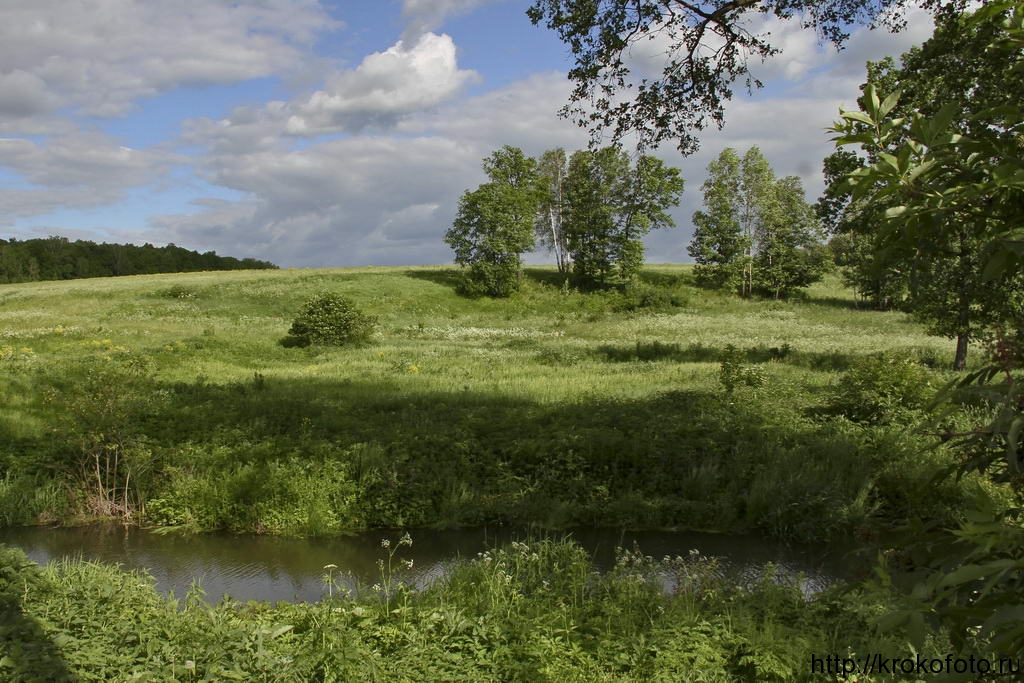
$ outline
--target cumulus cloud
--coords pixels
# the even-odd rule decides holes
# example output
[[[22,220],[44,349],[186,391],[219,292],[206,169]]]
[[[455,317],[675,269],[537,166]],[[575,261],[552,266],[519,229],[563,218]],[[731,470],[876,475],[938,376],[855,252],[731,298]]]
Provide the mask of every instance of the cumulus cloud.
[[[538,154],[545,149],[560,146],[572,148],[587,146],[588,135],[571,122],[558,118],[557,112],[568,98],[572,86],[561,72],[546,72],[532,75],[501,88],[463,101],[453,102],[428,113],[403,121],[398,128],[400,133],[442,135],[492,149],[508,144],[521,147],[529,152]]]
[[[122,193],[114,189],[104,188],[98,190],[91,188],[71,188],[42,190],[36,189],[16,189],[0,188],[0,220],[41,215],[64,209],[86,209],[112,204],[123,197]]]
[[[152,228],[164,239],[226,253],[242,253],[272,260],[281,264],[312,266],[450,261],[450,254],[441,239],[453,217],[458,197],[466,187],[479,182],[481,151],[474,146],[441,137],[395,138],[359,136],[318,143],[300,150],[267,149],[246,155],[212,155],[205,160],[203,172],[210,182],[245,193],[246,198],[236,202],[212,201],[198,205],[194,213],[162,216],[151,220]]]
[[[323,87],[312,94],[289,102],[273,101],[260,108],[239,107],[223,120],[193,119],[183,123],[183,142],[206,146],[218,153],[241,153],[287,147],[287,136],[298,137],[337,133],[358,133],[369,130],[378,132],[387,131],[414,114],[423,113],[458,95],[465,86],[478,80],[479,76],[475,71],[458,69],[456,45],[450,36],[426,33],[412,46],[400,40],[386,51],[369,54],[356,68],[336,72],[327,79]]]
[[[448,16],[465,13],[477,7],[498,0],[403,0],[403,16],[406,20],[407,27],[403,37],[404,41],[416,41],[422,34],[439,28]]]
[[[0,212],[20,216],[37,215],[58,209],[87,208],[113,203],[122,198],[124,189],[148,184],[159,178],[178,157],[160,150],[137,150],[119,145],[116,140],[97,132],[75,131],[48,139],[44,145],[23,138],[0,138],[0,167],[14,172],[34,187],[15,189],[0,189]]]
[[[239,200],[198,198],[188,210],[152,218],[148,231],[122,234],[137,241],[173,242],[192,248],[268,259],[284,266],[312,266],[451,262],[451,253],[442,239],[454,216],[460,194],[485,180],[479,161],[504,143],[519,146],[532,156],[556,145],[575,150],[587,145],[587,134],[555,114],[568,97],[570,86],[562,72],[537,73],[482,95],[458,96],[477,74],[458,68],[456,46],[450,36],[431,33],[449,13],[471,9],[478,1],[406,0],[405,7],[409,29],[423,16],[416,40],[404,40],[326,78],[316,91],[293,99],[237,108],[222,120],[196,119],[186,122],[181,142],[201,149],[189,162],[204,181],[242,194]],[[688,186],[682,205],[673,211],[680,229],[653,233],[647,241],[650,261],[686,261],[692,212],[699,207],[706,163],[726,146],[760,145],[779,175],[800,174],[812,201],[820,187],[820,162],[832,149],[824,131],[843,101],[852,102],[863,75],[864,55],[899,54],[916,34],[855,33],[844,53],[816,47],[813,35],[778,27],[789,54],[762,66],[773,87],[754,98],[739,97],[727,107],[727,128],[705,131],[701,154],[685,160],[669,145],[657,153],[671,165],[682,167]],[[180,161],[155,150],[122,150],[112,138],[66,130],[44,144],[33,141],[0,142],[0,164],[50,191],[0,190],[0,215],[30,215],[51,208],[113,201],[124,186],[160,177],[160,170]],[[22,92],[9,104],[0,90],[0,126],[5,111],[26,121],[55,104],[44,100],[48,93],[71,99],[34,70],[18,64],[20,73],[10,81]],[[266,37],[288,54],[303,32],[267,31]],[[251,5],[266,9],[285,5],[284,0]],[[201,9],[216,3],[195,0]],[[827,65],[829,78],[818,72]]]
[[[385,51],[367,55],[357,68],[337,73],[328,79],[324,89],[318,91],[304,101],[292,104],[285,131],[292,135],[359,130],[369,127],[386,128],[410,113],[426,110],[454,96],[467,84],[479,79],[477,72],[458,69],[454,40],[449,36],[425,33],[413,44],[400,41]]]
[[[338,26],[315,0],[259,0],[231,4],[216,0],[190,0],[187,12],[177,3],[146,2],[142,0],[35,0],[0,4],[0,112],[0,117],[24,117],[25,113],[40,114],[64,107],[76,107],[86,115],[107,116],[124,114],[136,99],[186,85],[225,84],[279,73],[301,65],[309,46],[321,31]]]

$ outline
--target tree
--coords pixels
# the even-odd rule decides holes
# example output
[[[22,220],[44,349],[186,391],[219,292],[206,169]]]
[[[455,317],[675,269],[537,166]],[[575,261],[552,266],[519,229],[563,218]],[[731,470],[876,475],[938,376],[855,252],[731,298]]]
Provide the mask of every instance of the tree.
[[[1000,81],[980,86],[990,105],[966,113],[951,91],[941,91],[940,106],[934,117],[915,112],[908,116],[894,115],[899,95],[883,97],[870,86],[861,111],[844,112],[834,127],[838,144],[870,145],[889,150],[848,177],[855,198],[891,202],[879,240],[880,247],[927,254],[928,244],[949,244],[965,224],[979,248],[982,281],[1002,283],[1002,298],[1016,301],[1004,309],[988,365],[963,377],[955,389],[969,391],[991,408],[992,418],[982,427],[943,437],[956,439],[964,455],[957,472],[979,471],[1012,485],[1019,495],[1024,489],[1024,228],[1019,221],[1024,212],[1024,110],[1019,89],[1006,86],[1024,76],[1024,0],[991,0],[970,16],[958,21],[961,36],[979,36],[974,49],[1000,67]],[[1024,528],[1019,507],[1002,516],[980,507],[968,513],[952,539],[932,534],[918,538],[914,549],[920,580],[911,595],[911,606],[886,618],[892,626],[924,623],[924,617],[940,616],[956,644],[975,652],[980,642],[999,654],[1024,652],[1024,620],[1019,607],[1024,601]],[[958,112],[967,118],[957,123]],[[981,301],[979,309],[993,302]]]
[[[460,200],[457,214],[452,227],[446,232],[445,241],[455,250],[455,262],[465,268],[461,288],[466,293],[472,295],[508,296],[518,288],[521,275],[521,254],[534,246],[534,223],[542,197],[537,170],[537,163],[515,147],[505,146],[483,161],[483,169],[491,180],[472,191],[466,191]]]
[[[754,256],[758,235],[762,232],[761,225],[765,221],[768,204],[773,196],[774,174],[769,163],[758,147],[754,145],[745,153],[740,166],[739,200],[738,212],[741,230],[746,251],[742,262],[741,295],[748,297],[752,295],[754,287]]]
[[[614,143],[630,132],[638,133],[641,145],[654,145],[666,139],[676,139],[680,151],[688,155],[698,148],[697,132],[714,123],[720,127],[724,121],[724,103],[732,98],[734,84],[741,81],[749,91],[762,85],[749,69],[749,59],[763,59],[781,52],[768,33],[753,34],[749,27],[758,14],[800,19],[803,25],[839,47],[846,41],[851,26],[880,23],[891,29],[902,28],[901,10],[910,0],[603,0],[536,0],[526,12],[531,21],[554,30],[576,59],[568,75],[575,87],[562,115],[592,129],[596,137],[609,129]],[[659,77],[636,75],[630,64],[632,48],[658,39],[657,49],[667,57]],[[962,10],[967,0],[926,0],[922,4],[940,14]]]
[[[786,296],[819,280],[825,269],[826,262],[820,241],[821,235],[820,226],[811,206],[804,200],[804,191],[800,179],[795,176],[787,176],[775,182],[763,208],[757,236],[758,250],[753,262],[754,287],[773,296],[777,299]]]
[[[697,260],[696,272],[698,281],[706,285],[736,287],[742,296],[749,296],[756,290],[783,297],[820,279],[825,261],[820,242],[820,228],[811,208],[804,200],[804,192],[799,178],[792,176],[776,181],[769,163],[757,147],[751,147],[740,160],[734,148],[727,148],[708,166],[709,176],[703,186],[707,212],[699,211],[694,214],[695,233],[688,252]]]
[[[675,224],[665,209],[678,204],[684,183],[678,169],[665,166],[663,162],[653,157],[641,156],[633,169],[629,157],[621,148],[607,147],[595,151],[585,150],[575,152],[570,159],[565,185],[565,209],[563,225],[575,275],[584,285],[604,287],[633,280],[643,264],[642,237],[653,229],[671,227]]]
[[[901,303],[907,293],[908,279],[905,265],[898,262],[893,263],[875,250],[874,236],[882,220],[885,208],[862,199],[854,201],[845,181],[846,176],[864,165],[866,160],[852,151],[839,149],[826,158],[823,165],[826,187],[815,206],[815,212],[825,230],[833,236],[829,243],[834,261],[840,268],[844,284],[854,290],[858,296],[868,300],[874,309],[887,310]]]
[[[705,210],[696,211],[693,216],[695,232],[687,251],[696,262],[695,273],[698,283],[706,287],[739,289],[744,256],[747,252],[747,239],[741,232],[739,216],[740,160],[734,148],[726,148],[707,166],[708,176],[702,186]]]
[[[564,187],[567,171],[567,160],[564,148],[557,148],[544,152],[538,162],[538,172],[543,192],[535,228],[538,241],[554,253],[559,273],[568,273],[571,265],[567,240],[562,224],[562,218],[565,210]]]
[[[1019,94],[1024,88],[1024,73],[1008,69],[1004,54],[988,48],[993,41],[1007,40],[1007,32],[995,23],[977,24],[958,16],[941,23],[929,41],[903,55],[901,68],[888,61],[871,65],[860,112],[845,113],[844,141],[860,143],[871,164],[854,172],[860,211],[875,218],[875,257],[880,268],[899,268],[909,273],[909,303],[914,315],[928,323],[932,332],[956,339],[954,369],[965,368],[969,341],[987,337],[993,329],[1004,327],[1019,301],[1022,284],[1019,277],[993,279],[984,272],[986,236],[999,221],[985,205],[951,202],[952,194],[965,191],[954,179],[978,183],[977,168],[984,157],[942,157],[952,165],[936,167],[932,164],[917,164],[914,178],[902,177],[913,162],[951,144],[960,144],[952,130],[966,131],[972,143],[988,149],[1009,131],[997,112],[1019,103]],[[909,202],[923,207],[919,193],[937,193],[931,209],[942,214],[946,224],[912,240],[891,238],[895,223],[876,220],[884,213],[901,216]],[[921,214],[914,213],[909,222],[898,222],[903,230],[911,226],[921,230]],[[878,82],[894,89],[884,101],[878,100]],[[898,182],[873,171],[880,165],[895,172]],[[882,121],[888,122],[882,135]]]

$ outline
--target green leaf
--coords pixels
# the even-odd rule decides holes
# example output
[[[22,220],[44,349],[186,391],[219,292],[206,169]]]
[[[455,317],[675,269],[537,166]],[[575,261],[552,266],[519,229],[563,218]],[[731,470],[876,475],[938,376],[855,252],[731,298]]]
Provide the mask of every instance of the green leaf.
[[[935,167],[936,163],[934,160],[930,160],[918,164],[912,168],[907,176],[908,181],[912,182]]]
[[[884,117],[895,107],[901,95],[901,92],[897,90],[887,96],[880,106],[877,115],[879,118]]]
[[[270,633],[269,636],[271,639],[275,639],[288,632],[292,630],[295,627],[292,625],[283,625]]]
[[[875,125],[875,121],[865,113],[858,111],[848,111],[841,113],[842,118],[853,121],[861,122],[873,126]]]
[[[896,171],[899,172],[899,161],[894,155],[884,152],[879,154],[879,158],[881,162],[882,162]]]
[[[865,101],[868,112],[876,120],[883,118],[879,114],[880,102],[876,87],[872,84],[868,84],[865,88]]]
[[[980,564],[971,564],[962,566],[948,574],[938,583],[939,587],[949,587],[977,580],[1006,569],[1012,568],[1018,564],[1018,560],[1006,559]]]

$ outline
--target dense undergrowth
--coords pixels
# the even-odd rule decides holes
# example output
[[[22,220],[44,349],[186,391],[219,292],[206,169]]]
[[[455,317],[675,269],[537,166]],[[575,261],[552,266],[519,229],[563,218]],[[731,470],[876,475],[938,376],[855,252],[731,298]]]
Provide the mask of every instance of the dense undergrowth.
[[[910,516],[953,520],[969,497],[982,494],[1007,507],[1010,495],[977,478],[928,484],[953,458],[928,436],[921,409],[946,375],[939,367],[952,350],[897,313],[860,311],[838,291],[822,288],[802,302],[740,301],[692,288],[685,268],[648,271],[645,283],[625,291],[581,293],[567,288],[552,271],[537,270],[521,293],[510,301],[468,300],[454,294],[451,270],[405,269],[181,275],[67,285],[6,286],[0,293],[5,337],[0,372],[0,525],[120,515],[152,526],[319,535],[379,527],[455,526],[500,523],[762,531],[805,540],[872,534]],[[338,290],[381,320],[376,343],[358,348],[286,348],[277,343],[309,293]],[[964,406],[943,429],[970,422],[972,408]]]
[[[382,583],[354,597],[334,594],[315,604],[206,603],[196,588],[183,601],[159,597],[148,577],[99,564],[71,560],[36,569],[18,550],[0,549],[0,674],[18,681],[167,680],[328,681],[691,681],[781,681],[836,680],[812,668],[812,657],[869,655],[906,657],[904,633],[879,633],[874,622],[887,608],[885,595],[860,590],[827,592],[808,600],[795,582],[780,582],[770,575],[754,586],[739,586],[719,579],[713,560],[698,556],[657,560],[624,552],[611,572],[596,574],[586,552],[570,541],[513,543],[457,565],[444,582],[417,594],[385,574]],[[933,634],[921,654],[938,657],[950,647],[941,634]]]

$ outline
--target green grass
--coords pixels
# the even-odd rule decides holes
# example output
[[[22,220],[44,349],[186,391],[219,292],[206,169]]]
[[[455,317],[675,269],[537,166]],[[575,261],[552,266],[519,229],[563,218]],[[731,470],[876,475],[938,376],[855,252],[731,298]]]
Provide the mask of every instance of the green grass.
[[[862,427],[822,412],[842,372],[869,354],[882,352],[949,364],[953,343],[931,336],[903,313],[864,311],[832,278],[793,302],[746,300],[693,287],[688,266],[648,267],[637,291],[579,294],[552,269],[530,269],[522,291],[509,300],[467,299],[454,293],[455,268],[421,267],[192,273],[0,286],[0,475],[0,506],[7,522],[126,513],[149,524],[304,534],[337,533],[366,527],[445,526],[500,522],[762,530],[786,537],[827,538],[890,523],[908,510],[949,516],[980,483],[972,479],[917,493],[949,456],[901,426]],[[303,303],[322,290],[344,295],[381,322],[373,343],[357,348],[286,348],[279,343]],[[726,396],[719,381],[721,352],[732,343],[765,381]],[[26,481],[48,489],[25,506]],[[656,308],[635,308],[652,291]],[[937,385],[945,374],[929,370]]]
[[[755,586],[740,587],[718,577],[714,560],[699,556],[655,560],[627,551],[608,574],[597,575],[585,551],[570,542],[530,541],[492,550],[475,559],[458,563],[444,581],[419,594],[398,582],[384,567],[381,582],[352,599],[338,594],[314,604],[205,603],[199,590],[178,601],[158,596],[149,576],[73,559],[36,569],[18,550],[0,549],[0,676],[24,682],[235,680],[258,681],[580,681],[817,681],[825,678],[812,672],[811,655],[851,657],[868,653],[907,657],[905,631],[878,633],[872,619],[891,607],[885,592],[833,591],[808,600],[795,582],[774,581],[770,574]],[[921,654],[940,657],[952,647],[940,632],[929,635]],[[661,590],[666,580],[676,587],[671,595]]]

